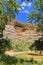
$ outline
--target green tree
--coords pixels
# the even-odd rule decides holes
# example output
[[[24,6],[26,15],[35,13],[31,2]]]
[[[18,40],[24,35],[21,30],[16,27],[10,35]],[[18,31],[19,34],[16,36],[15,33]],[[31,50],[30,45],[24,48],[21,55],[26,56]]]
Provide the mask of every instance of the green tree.
[[[34,0],[33,6],[31,6],[35,9],[34,10],[33,9],[29,15],[28,14],[28,19],[30,23],[34,23],[33,22],[38,25],[37,31],[43,32],[43,0]],[[39,50],[41,52],[43,49],[43,37],[35,41],[31,47],[29,48],[35,50]]]
[[[0,0],[0,14],[4,16],[8,16],[14,18],[15,18],[15,13],[18,13],[18,8],[22,7],[20,6],[16,3],[16,0]]]
[[[0,0],[0,29],[2,32],[5,27],[5,24],[7,24],[8,20],[10,21],[15,18],[16,13],[18,13],[18,8],[21,8],[21,6],[19,6],[16,2],[16,0]]]
[[[21,6],[19,6],[16,2],[16,0],[0,0],[0,53],[4,53],[5,51],[6,50],[11,47],[10,42],[10,40],[6,39],[3,38],[3,31],[5,27],[6,23],[7,25],[8,19],[9,17],[9,21],[13,18],[15,18],[15,14],[18,13],[18,8],[21,8]]]
[[[15,14],[18,13],[18,8],[21,8],[21,6],[19,6],[16,2],[16,0],[0,0],[0,34],[1,32],[0,36],[2,34],[3,36],[3,31],[5,27],[5,26],[7,23],[7,22],[12,20],[12,18],[15,18]]]
[[[1,47],[0,51],[1,49],[4,50],[4,48],[8,43],[9,40],[3,38],[3,31],[5,27],[6,23],[7,25],[8,19],[9,17],[9,21],[13,18],[15,18],[15,14],[18,13],[18,8],[21,8],[21,6],[19,6],[16,2],[16,0],[0,0],[0,49]],[[9,42],[9,44],[10,44],[10,43]]]
[[[18,5],[16,2],[16,0],[0,0],[0,62],[2,58],[4,57],[5,60],[5,56],[4,55],[5,55],[4,53],[5,53],[6,50],[11,49],[11,44],[9,39],[4,39],[4,37],[3,37],[3,30],[4,30],[5,26],[7,24],[8,21],[10,21],[15,18],[15,14],[18,13],[18,8],[21,8],[21,6]],[[9,57],[7,58],[7,61]],[[5,62],[2,60],[2,62]],[[2,56],[3,56],[3,57]],[[11,60],[11,59],[10,59]],[[13,60],[13,59],[12,59]],[[8,62],[7,63],[8,63]]]
[[[34,42],[31,46],[30,49],[35,50],[41,51],[40,52],[40,54],[42,50],[43,52],[43,38],[40,38]]]
[[[33,23],[33,22],[38,24],[38,30],[40,28],[41,31],[43,31],[43,0],[34,0],[34,3],[32,7],[35,9],[28,15],[28,18],[29,22]]]

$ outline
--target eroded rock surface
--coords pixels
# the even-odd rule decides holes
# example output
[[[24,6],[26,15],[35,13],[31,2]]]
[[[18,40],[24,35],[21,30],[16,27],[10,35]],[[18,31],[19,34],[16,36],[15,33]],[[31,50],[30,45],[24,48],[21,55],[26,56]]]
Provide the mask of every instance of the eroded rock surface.
[[[3,32],[4,38],[6,38],[13,39],[13,41],[16,37],[16,35],[15,28],[11,25],[6,25],[5,30]]]
[[[31,42],[35,41],[35,40],[38,40],[38,38],[40,38],[42,33],[41,33],[40,32],[38,33],[38,32],[36,32],[36,28],[37,28],[37,26],[31,24],[24,24],[24,23],[20,23],[15,21],[14,22],[11,22],[6,25],[5,30],[3,31],[3,34],[5,39],[6,37],[12,40],[15,40],[16,39],[16,40],[26,40],[26,41],[30,41]],[[15,23],[14,22],[15,22]],[[25,27],[26,26],[26,27]]]

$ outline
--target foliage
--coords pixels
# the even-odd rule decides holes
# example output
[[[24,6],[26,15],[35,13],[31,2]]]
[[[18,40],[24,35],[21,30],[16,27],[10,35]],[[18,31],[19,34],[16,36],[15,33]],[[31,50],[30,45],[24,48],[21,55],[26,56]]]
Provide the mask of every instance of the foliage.
[[[34,9],[35,7],[34,11],[31,12],[31,14],[29,14],[29,18],[28,19],[32,21],[36,20],[34,21],[42,24],[43,22],[43,14],[42,16],[43,10],[43,5],[42,7],[43,3],[43,0],[35,0],[33,6]]]
[[[10,40],[6,39],[0,39],[0,54],[4,53],[6,49],[7,50],[12,48],[11,47]]]
[[[34,10],[33,9],[29,15],[28,14],[28,19],[30,23],[34,23],[38,25],[37,29],[38,33],[39,31],[42,32],[43,32],[43,0],[34,0],[33,6],[31,6],[35,9]],[[30,49],[42,51],[43,49],[43,37],[37,40],[31,45]]]
[[[34,22],[32,23],[37,23],[40,17],[40,16],[39,12],[33,11],[29,14],[29,15],[28,19],[30,23]]]
[[[30,49],[42,51],[43,49],[43,37],[41,38],[40,38],[33,43],[30,48]]]
[[[15,18],[15,14],[18,13],[18,8],[21,8],[21,6],[19,6],[16,2],[16,0],[0,0],[0,31],[4,31],[2,30],[4,29],[6,24],[7,24],[7,22],[12,20],[12,18]]]
[[[16,40],[18,41],[14,40],[16,41],[11,41],[11,44],[14,51],[28,51],[30,46],[31,46],[32,43],[31,43],[27,41],[20,41]]]
[[[43,30],[43,0],[34,0],[33,6],[31,6],[35,9],[33,10],[32,11],[28,16],[28,18],[29,22],[33,23],[37,23],[37,24],[42,26],[40,27],[38,26],[39,31],[40,29]],[[42,28],[41,29],[41,27],[42,27]]]
[[[2,55],[0,63],[0,65],[43,65],[43,61],[36,61],[33,59],[28,60],[26,59],[19,58],[14,56],[12,57],[8,55]]]
[[[16,57],[12,57],[8,55],[4,55],[6,54],[2,55],[1,62],[2,60],[5,64],[10,65],[15,64],[19,61],[18,60]]]
[[[39,23],[36,31],[39,32],[43,32],[43,24],[40,25]]]
[[[0,0],[0,15],[7,16],[14,18],[15,18],[15,13],[18,13],[18,8],[22,7],[20,6],[16,3],[16,0]]]
[[[3,20],[1,20],[0,23],[0,32],[2,33],[5,27],[6,22]]]
[[[11,18],[15,18],[15,13],[17,13],[18,12],[18,8],[22,7],[18,5],[16,2],[16,0],[0,0],[0,53],[2,53],[5,52],[5,50],[11,47],[11,45],[10,45],[10,40],[6,39],[3,38],[3,30],[4,30],[6,24],[7,24],[8,21],[8,18],[11,20]],[[10,17],[10,18],[9,17]]]

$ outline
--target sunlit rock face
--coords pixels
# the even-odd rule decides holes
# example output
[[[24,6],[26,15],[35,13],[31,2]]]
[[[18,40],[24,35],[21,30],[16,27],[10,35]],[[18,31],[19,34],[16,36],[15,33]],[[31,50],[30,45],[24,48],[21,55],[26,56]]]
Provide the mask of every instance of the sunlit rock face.
[[[16,34],[15,29],[12,25],[6,25],[5,30],[3,32],[4,38],[7,38],[13,40],[16,38]]]
[[[9,22],[5,27],[5,30],[3,32],[4,38],[8,38],[12,40],[24,40],[32,42],[34,42],[34,41],[39,39],[42,35],[42,33],[40,32],[36,32],[37,25],[36,27],[36,25],[28,24],[23,23],[15,21],[13,21]]]
[[[35,42],[33,41],[37,40],[43,36],[40,35],[42,34],[37,32],[33,30],[31,30],[21,31],[21,33],[18,29],[17,34],[17,39],[20,40],[25,40],[31,42]]]

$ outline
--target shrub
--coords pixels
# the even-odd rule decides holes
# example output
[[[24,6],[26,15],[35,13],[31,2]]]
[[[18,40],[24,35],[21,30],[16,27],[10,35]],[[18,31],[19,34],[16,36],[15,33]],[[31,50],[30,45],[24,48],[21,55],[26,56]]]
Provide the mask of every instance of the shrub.
[[[4,64],[13,65],[11,64],[15,64],[19,61],[18,60],[16,57],[12,57],[8,55],[4,55],[6,54],[2,55],[1,60],[2,61],[6,63]]]
[[[31,43],[27,41],[11,41],[13,50],[16,51],[28,51],[29,49],[29,45],[30,47]]]

